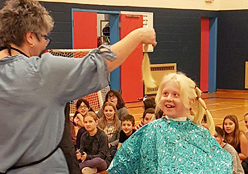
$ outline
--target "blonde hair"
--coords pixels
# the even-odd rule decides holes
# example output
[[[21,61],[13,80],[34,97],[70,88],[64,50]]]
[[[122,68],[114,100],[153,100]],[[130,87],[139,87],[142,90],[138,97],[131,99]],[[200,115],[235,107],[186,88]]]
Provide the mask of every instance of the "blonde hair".
[[[207,120],[208,120],[207,124],[211,135],[213,135],[215,131],[214,122],[211,113],[208,111],[205,103],[201,97],[201,90],[198,88],[193,80],[189,78],[184,74],[180,72],[176,73],[171,73],[163,77],[163,78],[159,86],[157,94],[155,100],[157,104],[156,110],[161,109],[160,105],[160,101],[162,94],[163,89],[165,84],[170,81],[174,81],[178,86],[180,91],[180,97],[183,104],[185,108],[189,110],[190,115],[194,116],[193,122],[194,122],[200,125],[204,115],[206,112]],[[190,108],[190,101],[194,101],[194,105]]]
[[[148,53],[148,44],[145,44],[144,47],[144,56],[142,62],[142,75],[145,86],[149,88],[155,88],[157,87],[156,82],[152,76],[150,64],[150,61]]]
[[[107,121],[105,115],[104,116],[104,111],[106,106],[111,106],[114,110],[115,112],[113,122],[115,128],[117,129],[118,126],[117,125],[119,119],[117,113],[117,109],[115,105],[111,102],[105,102],[103,105],[103,112],[102,119],[103,117],[102,121],[103,119],[103,123],[100,127],[99,125],[100,129],[104,130],[107,125]]]
[[[84,119],[88,116],[92,117],[95,121],[98,121],[98,118],[96,113],[92,111],[90,111],[86,114],[87,115],[83,117]]]

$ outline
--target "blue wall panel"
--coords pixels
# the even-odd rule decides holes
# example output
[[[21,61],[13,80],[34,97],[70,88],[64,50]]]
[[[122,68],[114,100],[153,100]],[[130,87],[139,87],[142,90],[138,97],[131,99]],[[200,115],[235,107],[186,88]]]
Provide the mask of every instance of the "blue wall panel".
[[[217,64],[217,26],[218,18],[214,18],[210,19],[209,37],[209,87],[208,91],[211,92],[215,92],[216,90],[216,82]]]

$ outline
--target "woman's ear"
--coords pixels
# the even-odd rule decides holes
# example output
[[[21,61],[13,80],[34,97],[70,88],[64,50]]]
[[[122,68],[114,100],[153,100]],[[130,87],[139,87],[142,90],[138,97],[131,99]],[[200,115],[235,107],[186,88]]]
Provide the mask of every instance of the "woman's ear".
[[[35,40],[36,38],[36,37],[34,33],[30,31],[26,33],[25,36],[25,42],[31,47],[33,47],[35,42],[34,38]]]

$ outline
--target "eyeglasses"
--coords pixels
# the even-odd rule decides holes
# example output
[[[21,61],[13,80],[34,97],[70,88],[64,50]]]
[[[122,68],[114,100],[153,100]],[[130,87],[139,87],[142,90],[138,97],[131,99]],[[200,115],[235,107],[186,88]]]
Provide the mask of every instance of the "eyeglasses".
[[[79,107],[83,109],[89,108],[87,106],[84,105],[82,106]]]
[[[49,46],[52,40],[49,36],[45,35],[41,35],[47,42],[47,46]]]

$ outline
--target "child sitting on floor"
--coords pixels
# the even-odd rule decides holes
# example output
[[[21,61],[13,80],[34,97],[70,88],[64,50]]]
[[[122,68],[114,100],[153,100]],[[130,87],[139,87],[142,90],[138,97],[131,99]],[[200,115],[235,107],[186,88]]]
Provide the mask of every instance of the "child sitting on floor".
[[[121,129],[119,141],[118,146],[118,150],[119,148],[125,140],[129,138],[135,131],[134,127],[135,123],[135,119],[134,119],[133,115],[128,114],[128,115],[123,116],[121,120]]]
[[[110,149],[110,153],[113,158],[117,150],[117,146],[119,141],[119,137],[121,129],[121,122],[118,117],[117,113],[117,109],[115,105],[111,102],[105,102],[102,108],[103,108],[103,115],[99,120],[98,125],[100,129],[104,131],[108,138],[108,144]]]
[[[156,119],[155,112],[154,108],[149,108],[145,110],[143,114],[143,115],[141,122],[133,129],[137,130],[146,124]]]
[[[80,145],[80,149],[76,153],[78,159],[80,163],[79,164],[80,168],[82,171],[82,173],[95,173],[98,171],[102,171],[107,169],[109,162],[108,157],[110,156],[109,154],[109,150],[107,137],[105,133],[101,130],[98,127],[98,119],[97,115],[93,112],[89,111],[87,114],[84,118],[84,121],[86,132],[85,131],[81,137]]]
[[[217,126],[215,126],[215,132],[214,137],[219,144],[220,144],[220,146],[232,155],[233,169],[233,174],[244,174],[244,171],[241,165],[241,163],[238,155],[235,149],[229,144],[224,141],[224,133],[223,129]]]

